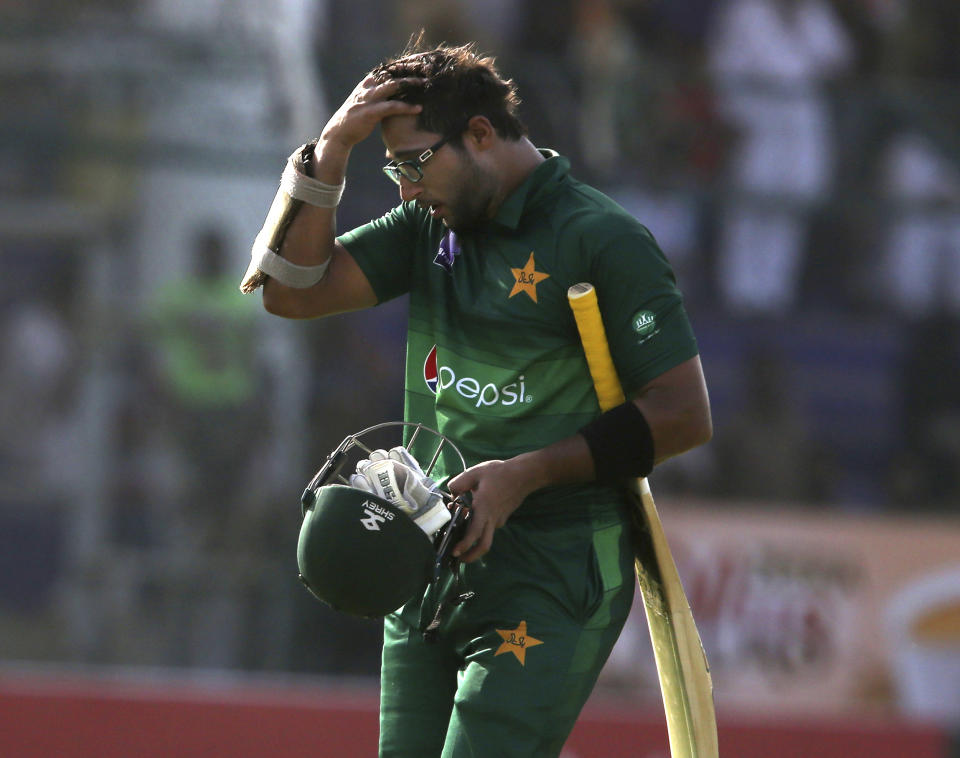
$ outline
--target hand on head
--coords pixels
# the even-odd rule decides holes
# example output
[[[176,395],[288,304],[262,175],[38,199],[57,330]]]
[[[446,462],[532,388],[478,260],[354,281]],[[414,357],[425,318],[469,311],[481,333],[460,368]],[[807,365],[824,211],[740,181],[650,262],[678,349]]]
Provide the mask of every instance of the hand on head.
[[[413,78],[389,79],[379,83],[373,74],[368,74],[356,87],[328,122],[321,135],[321,141],[336,143],[347,150],[367,138],[378,125],[387,117],[399,115],[416,115],[423,107],[392,98],[402,87],[421,80]]]

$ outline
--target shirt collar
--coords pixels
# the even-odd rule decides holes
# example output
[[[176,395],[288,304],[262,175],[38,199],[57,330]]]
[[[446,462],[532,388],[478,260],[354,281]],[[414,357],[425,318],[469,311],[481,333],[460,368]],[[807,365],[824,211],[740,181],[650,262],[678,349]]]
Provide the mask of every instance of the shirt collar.
[[[523,182],[508,195],[495,214],[492,222],[511,229],[516,229],[525,209],[567,176],[570,168],[569,160],[552,150],[546,149],[539,149],[540,154],[546,159],[533,170]]]

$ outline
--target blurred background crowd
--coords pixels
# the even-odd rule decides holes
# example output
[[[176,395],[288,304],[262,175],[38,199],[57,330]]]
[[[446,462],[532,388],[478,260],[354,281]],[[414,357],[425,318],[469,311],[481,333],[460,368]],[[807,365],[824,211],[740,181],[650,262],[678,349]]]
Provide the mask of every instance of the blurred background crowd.
[[[295,549],[301,489],[340,439],[373,423],[401,418],[405,303],[306,324],[274,319],[236,289],[289,151],[317,132],[366,71],[395,52],[422,26],[430,42],[476,40],[518,84],[533,142],[570,156],[575,175],[607,191],[650,228],[675,266],[700,345],[714,409],[715,441],[655,472],[658,494],[712,503],[758,503],[771,510],[956,516],[960,479],[960,6],[955,0],[198,0],[35,0],[0,4],[0,420],[0,633],[4,659],[223,668],[364,675],[377,672],[379,627],[337,616],[313,600],[296,581]],[[377,216],[398,199],[381,174],[383,147],[375,137],[355,149],[338,221],[343,230]]]

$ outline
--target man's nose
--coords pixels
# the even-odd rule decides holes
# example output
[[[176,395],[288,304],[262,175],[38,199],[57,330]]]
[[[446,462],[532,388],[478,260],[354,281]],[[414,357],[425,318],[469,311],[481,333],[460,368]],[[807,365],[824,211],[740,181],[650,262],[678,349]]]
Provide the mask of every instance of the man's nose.
[[[422,194],[423,190],[419,183],[414,183],[402,176],[400,178],[399,190],[402,203],[405,202],[416,200],[419,195]]]

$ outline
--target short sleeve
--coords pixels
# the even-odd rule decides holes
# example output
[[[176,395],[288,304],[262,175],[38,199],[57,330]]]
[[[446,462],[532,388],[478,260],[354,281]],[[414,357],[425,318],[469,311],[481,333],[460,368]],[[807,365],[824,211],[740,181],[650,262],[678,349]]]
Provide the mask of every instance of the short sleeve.
[[[367,278],[377,297],[379,304],[407,293],[411,287],[413,258],[416,248],[420,225],[416,216],[407,205],[401,205],[381,216],[338,237],[338,241],[347,249]]]
[[[697,344],[673,270],[651,234],[645,227],[637,223],[613,236],[594,251],[592,274],[611,351],[625,394],[632,395],[654,378],[698,354]]]

